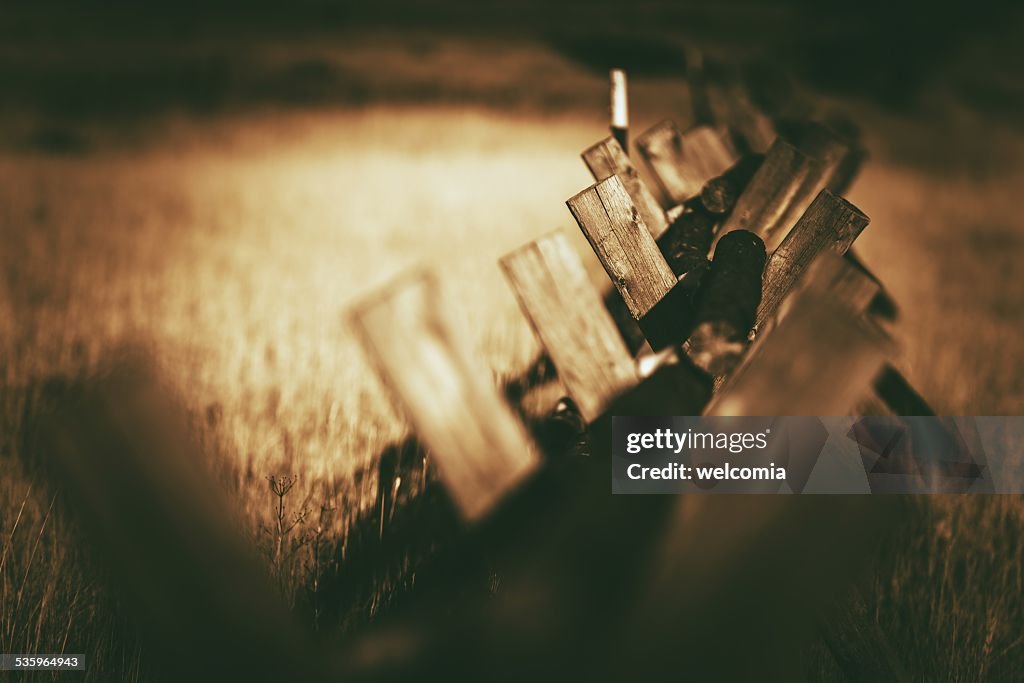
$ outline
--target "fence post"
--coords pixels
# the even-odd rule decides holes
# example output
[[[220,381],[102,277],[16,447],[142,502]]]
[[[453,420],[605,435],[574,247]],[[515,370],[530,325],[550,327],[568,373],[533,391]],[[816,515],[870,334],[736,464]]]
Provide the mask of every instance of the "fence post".
[[[720,175],[736,163],[737,158],[716,130],[706,125],[697,126],[682,133],[673,121],[665,120],[653,126],[636,138],[636,145],[640,155],[659,188],[664,200],[663,206],[668,209],[678,205],[700,193],[706,182]]]
[[[584,150],[581,156],[596,181],[602,181],[614,175],[618,175],[631,199],[639,212],[647,228],[655,238],[659,237],[669,225],[664,210],[640,177],[635,167],[620,144],[614,137],[609,137]]]
[[[507,492],[527,477],[539,464],[539,453],[522,423],[504,403],[487,370],[478,366],[440,307],[440,285],[431,273],[423,272],[406,275],[371,296],[351,311],[351,319],[364,348],[385,384],[405,410],[416,431],[430,450],[440,475],[465,520],[474,522],[486,514]]]
[[[843,255],[856,238],[867,226],[870,219],[852,204],[823,189],[769,259],[765,271],[762,299],[755,325],[760,326],[775,313],[782,300],[792,289],[817,256],[826,251]]]
[[[658,350],[667,346],[681,343],[688,336],[692,315],[692,305],[689,292],[682,288],[636,209],[618,176],[613,176],[592,186],[568,200],[567,205],[653,349]]]
[[[519,304],[553,363],[561,380],[586,421],[591,422],[601,414],[611,399],[637,383],[635,364],[612,319],[588,278],[582,263],[570,244],[564,232],[558,231],[528,244],[502,257],[500,265],[515,294]]]
[[[815,161],[784,139],[778,138],[767,152],[763,161],[738,199],[732,211],[719,230],[718,237],[734,230],[743,229],[753,232],[763,239],[770,254],[807,207],[800,198],[809,182],[808,178],[815,170]]]
[[[628,134],[629,122],[628,95],[626,73],[623,69],[611,69],[610,74],[610,129],[615,140],[617,140],[623,151],[628,155]]]

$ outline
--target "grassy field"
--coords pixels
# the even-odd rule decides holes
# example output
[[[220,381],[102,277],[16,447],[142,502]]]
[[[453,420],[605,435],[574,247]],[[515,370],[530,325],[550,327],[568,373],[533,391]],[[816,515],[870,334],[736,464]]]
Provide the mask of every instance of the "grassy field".
[[[146,679],[146,666],[110,598],[91,580],[88,556],[75,547],[66,521],[54,512],[54,493],[21,466],[20,431],[44,378],[87,374],[124,343],[145,347],[188,404],[219,478],[294,605],[308,576],[309,544],[282,561],[272,551],[274,507],[267,476],[296,476],[289,512],[336,508],[324,521],[331,543],[342,544],[349,525],[375,502],[375,456],[408,432],[368,369],[343,320],[346,306],[407,267],[425,265],[439,269],[466,333],[499,379],[520,373],[538,349],[495,265],[498,256],[555,227],[567,228],[586,254],[563,201],[591,181],[577,153],[604,134],[603,80],[544,50],[522,60],[500,51],[509,66],[501,73],[508,89],[525,89],[540,72],[552,73],[552,90],[568,82],[580,97],[518,102],[515,106],[370,104],[358,107],[270,108],[205,117],[164,113],[122,137],[108,127],[74,129],[70,149],[8,144],[0,160],[0,652],[83,651],[125,680]],[[863,101],[835,101],[864,126],[873,157],[848,196],[873,219],[857,248],[902,305],[903,365],[912,381],[944,414],[1024,414],[1024,366],[1019,339],[1024,315],[1024,281],[1015,272],[1024,255],[1024,223],[1015,194],[1024,180],[1024,135],[936,95],[933,116],[924,122],[886,113]],[[923,500],[912,502],[891,546],[876,561],[868,607],[917,680],[1012,680],[1024,674],[1024,501],[1003,497]],[[635,118],[638,129],[665,116],[686,122],[685,93],[675,82],[654,79],[636,82]],[[431,57],[452,65],[477,53],[480,46],[454,45]],[[813,678],[839,678],[823,656]],[[12,116],[11,130],[28,130],[25,117]]]

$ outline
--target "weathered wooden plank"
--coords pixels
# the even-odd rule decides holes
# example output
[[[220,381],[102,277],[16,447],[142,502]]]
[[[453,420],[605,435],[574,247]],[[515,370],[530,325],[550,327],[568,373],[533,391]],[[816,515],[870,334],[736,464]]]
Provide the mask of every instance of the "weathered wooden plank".
[[[804,290],[789,312],[769,333],[758,338],[744,359],[706,408],[705,415],[845,415],[870,389],[873,381],[895,350],[895,344],[877,325],[851,311],[841,302],[828,298],[813,290]]]
[[[610,128],[613,138],[617,140],[624,152],[628,154],[628,132],[629,124],[628,95],[626,73],[621,69],[611,69],[610,74]]]
[[[640,320],[676,285],[676,277],[662,255],[619,177],[612,176],[586,189],[568,200],[567,205],[616,287],[621,293],[635,319]]]
[[[852,184],[862,162],[865,152],[858,142],[847,134],[841,133],[825,123],[810,121],[794,126],[793,139],[798,148],[817,162],[817,169],[809,174],[798,199],[794,203],[797,208],[814,197],[823,189],[828,189],[836,194],[841,194]],[[898,314],[898,306],[879,281],[880,290],[874,301],[875,312],[882,318],[895,319]],[[877,278],[858,260],[851,250],[845,256],[851,263],[877,282]]]
[[[719,237],[734,230],[742,229],[754,232],[764,241],[770,254],[799,217],[806,207],[800,200],[802,189],[816,165],[815,161],[791,144],[780,138],[773,144],[719,231]]]
[[[613,398],[638,382],[635,364],[612,319],[589,280],[582,263],[563,232],[558,231],[511,252],[500,260],[501,267],[513,290],[522,309],[549,355],[561,379],[584,419],[590,422],[597,418]]]
[[[773,316],[784,298],[794,287],[806,270],[819,255],[827,251],[843,255],[869,222],[869,218],[852,204],[823,189],[783,242],[770,257],[765,270],[761,305],[758,312],[756,324],[758,329]]]
[[[648,229],[655,238],[659,237],[669,225],[663,209],[641,178],[620,144],[614,137],[609,137],[586,149],[581,156],[596,181],[604,180],[614,175],[618,175],[633,203],[637,208]]]
[[[734,153],[714,128],[704,125],[693,128],[682,134],[674,122],[665,120],[648,129],[637,138],[636,144],[640,155],[658,186],[666,208],[678,205],[700,193],[705,183],[723,173],[736,163],[737,159]]]
[[[670,344],[681,343],[688,336],[692,313],[688,292],[678,285],[677,279],[642,220],[618,176],[611,176],[569,199],[566,204],[651,345],[656,350]]]
[[[368,356],[372,359],[382,380],[405,410],[416,432],[431,451],[441,477],[464,518],[471,521],[481,518],[503,495],[530,474],[540,462],[537,451],[524,426],[503,401],[485,368],[479,367],[439,305],[439,285],[434,275],[425,272],[404,276],[352,310],[351,321]]]

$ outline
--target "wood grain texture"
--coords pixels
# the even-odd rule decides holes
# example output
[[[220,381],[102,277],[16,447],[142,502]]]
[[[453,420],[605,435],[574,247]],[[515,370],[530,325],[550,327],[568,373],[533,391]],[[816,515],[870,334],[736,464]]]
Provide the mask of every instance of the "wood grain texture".
[[[539,463],[538,453],[524,426],[504,402],[491,379],[491,371],[479,366],[465,347],[462,339],[444,316],[436,278],[427,272],[401,278],[352,311],[351,321],[385,385],[404,408],[416,432],[430,450],[441,477],[465,520],[479,520],[509,491],[533,471]]]
[[[663,197],[663,205],[667,208],[678,205],[700,193],[705,183],[723,173],[737,162],[735,154],[715,129],[708,125],[697,126],[682,134],[674,122],[665,119],[640,135],[636,141],[637,150],[649,170]]]
[[[614,175],[618,175],[633,203],[637,208],[648,229],[655,238],[661,235],[668,226],[668,221],[660,204],[640,177],[635,167],[625,152],[623,147],[615,137],[609,137],[586,149],[581,156],[596,181],[604,180]]]
[[[841,255],[845,253],[856,238],[869,223],[869,218],[852,204],[824,189],[813,202],[787,237],[769,258],[764,275],[762,300],[757,317],[756,325],[759,329],[767,320],[776,314],[778,307],[818,256],[828,251]]]
[[[502,258],[499,263],[522,309],[551,359],[568,393],[575,401],[583,418],[589,422],[597,418],[615,396],[636,384],[637,378],[634,361],[608,312],[588,278],[582,263],[563,232],[559,231],[528,244]]]
[[[842,303],[810,290],[802,293],[789,314],[770,332],[758,338],[744,359],[706,408],[705,415],[747,415],[760,416],[783,415],[845,415],[870,391],[873,381],[895,350],[895,344],[877,325],[847,309]]]
[[[611,176],[569,199],[567,205],[579,226],[636,320],[643,318],[676,284],[677,280],[618,176]]]
[[[738,200],[730,215],[719,230],[719,237],[734,230],[743,229],[755,233],[764,241],[770,254],[779,244],[812,200],[813,195],[804,202],[805,188],[810,182],[809,177],[818,169],[815,161],[791,144],[780,138],[774,143]]]

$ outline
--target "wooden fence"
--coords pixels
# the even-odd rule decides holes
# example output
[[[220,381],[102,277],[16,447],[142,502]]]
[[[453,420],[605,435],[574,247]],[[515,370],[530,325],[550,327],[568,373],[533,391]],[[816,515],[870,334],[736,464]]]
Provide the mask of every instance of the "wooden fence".
[[[708,84],[690,59],[697,125],[683,131],[667,120],[636,136],[636,157],[626,149],[628,116],[615,112],[611,135],[581,153],[596,182],[567,200],[568,210],[608,275],[608,282],[594,285],[566,233],[557,230],[508,254],[499,264],[543,351],[538,367],[552,365],[567,397],[544,421],[530,421],[470,352],[448,318],[437,280],[430,272],[408,273],[351,309],[350,319],[383,383],[404,410],[462,521],[461,538],[421,573],[422,599],[344,644],[314,645],[301,639],[274,610],[252,609],[267,600],[261,572],[233,548],[222,525],[203,525],[195,517],[208,487],[174,465],[163,471],[144,469],[135,432],[153,420],[145,414],[132,421],[57,411],[43,438],[85,518],[90,520],[116,562],[145,569],[145,579],[124,579],[144,618],[156,624],[176,656],[191,648],[207,666],[223,651],[241,659],[250,645],[261,655],[241,668],[250,680],[281,680],[290,666],[302,680],[398,680],[439,676],[468,680],[689,674],[695,678],[764,677],[765,666],[784,677],[802,633],[817,623],[836,660],[852,680],[901,680],[900,665],[871,621],[849,611],[823,620],[819,608],[849,589],[868,550],[882,532],[892,504],[839,497],[819,499],[611,496],[607,455],[612,415],[842,415],[871,402],[872,410],[931,412],[927,404],[892,365],[898,349],[890,334],[896,309],[880,284],[848,250],[870,219],[841,196],[864,156],[858,142],[820,122],[780,125],[758,110],[737,83]],[[78,465],[110,434],[121,435],[121,458],[111,466],[133,479],[108,483]],[[501,582],[490,600],[466,600],[457,589],[468,565],[481,560]],[[382,470],[379,518],[394,514],[395,472]],[[132,513],[146,500],[153,502],[145,528],[165,529],[157,548]],[[625,108],[624,74],[613,77],[615,108]],[[100,413],[126,381],[122,378],[94,402]],[[216,563],[231,563],[230,582]]]

